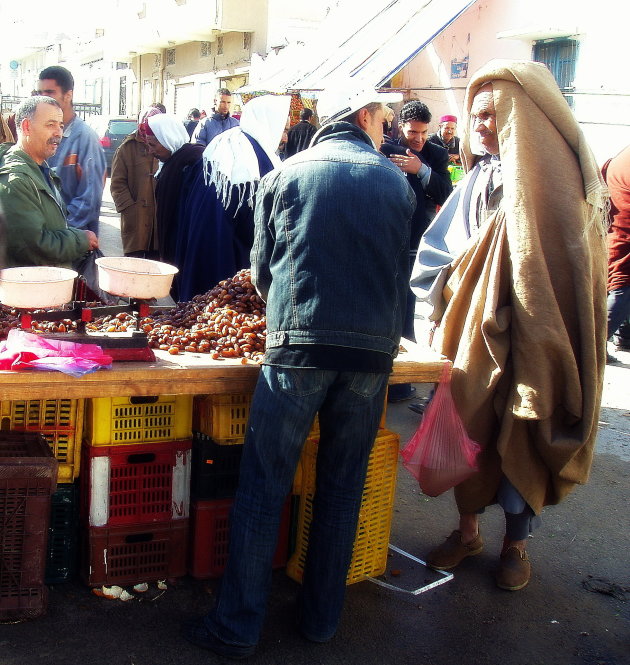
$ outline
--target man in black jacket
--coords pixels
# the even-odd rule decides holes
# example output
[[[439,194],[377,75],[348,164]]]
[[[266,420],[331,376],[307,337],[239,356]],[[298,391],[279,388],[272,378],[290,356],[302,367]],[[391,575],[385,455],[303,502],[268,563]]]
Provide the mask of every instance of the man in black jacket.
[[[312,138],[316,131],[316,127],[312,124],[311,120],[314,112],[308,108],[304,108],[300,113],[300,121],[288,130],[285,151],[285,156],[289,157],[309,147]]]
[[[448,171],[449,157],[446,149],[427,141],[429,126],[432,116],[426,104],[417,100],[411,100],[404,105],[399,114],[399,125],[400,137],[394,142],[381,144],[381,151],[406,174],[408,181],[416,195],[417,205],[412,221],[410,243],[410,270],[413,265],[421,237],[436,213],[436,209],[444,203],[452,191],[450,175]],[[414,327],[415,295],[409,290],[405,320],[403,326],[403,336],[415,341]],[[401,384],[390,387],[388,400],[394,402],[412,398],[415,392],[409,384]]]

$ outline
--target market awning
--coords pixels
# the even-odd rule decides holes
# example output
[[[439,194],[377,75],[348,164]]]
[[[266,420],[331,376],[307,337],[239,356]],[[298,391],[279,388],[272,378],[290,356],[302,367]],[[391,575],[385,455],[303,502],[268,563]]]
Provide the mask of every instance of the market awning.
[[[238,91],[245,92],[268,90],[273,92],[300,91],[316,91],[337,83],[342,84],[350,78],[358,79],[377,88],[381,87],[408,63],[438,35],[477,0],[392,0],[383,7],[382,2],[366,2],[356,4],[352,0],[342,4],[329,14],[321,25],[316,38],[302,46],[287,47],[275,57],[269,56],[257,73],[252,65],[250,84]]]

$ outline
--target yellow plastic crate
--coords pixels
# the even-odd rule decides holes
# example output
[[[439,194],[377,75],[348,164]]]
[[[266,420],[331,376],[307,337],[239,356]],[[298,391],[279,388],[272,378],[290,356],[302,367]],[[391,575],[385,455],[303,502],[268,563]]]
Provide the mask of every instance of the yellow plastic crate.
[[[193,408],[193,429],[209,436],[219,445],[238,445],[244,442],[253,394],[247,393],[243,394],[218,394],[195,397]],[[317,415],[309,436],[319,432],[319,425]]]
[[[161,395],[159,396],[142,396],[103,398],[94,398],[87,400],[86,413],[86,439],[89,445],[95,446],[104,445],[125,445],[136,443],[171,441],[192,438],[192,395]]]
[[[193,409],[193,415],[194,429],[211,437],[219,445],[230,445],[243,444],[252,400],[252,393],[242,393],[240,394],[217,394],[195,397]]]
[[[399,435],[386,430],[379,430],[370,456],[357,529],[353,554],[346,583],[351,584],[358,582],[369,576],[373,577],[383,574],[386,568],[396,484],[399,443]],[[300,497],[300,502],[295,550],[286,568],[287,574],[296,581],[301,583],[308,545],[308,535],[312,518],[313,503],[315,487],[315,474],[318,438],[313,436],[308,438],[303,450],[296,479]]]
[[[17,400],[0,402],[0,429],[5,430],[28,431],[41,433],[46,439],[59,463],[58,472],[58,483],[71,483],[79,476],[85,400],[81,399],[61,399],[59,400]]]
[[[316,415],[310,432],[309,433],[309,437],[318,435],[320,431],[319,421],[319,417],[320,416]],[[379,423],[379,429],[385,429],[386,423],[387,398],[387,397],[386,397],[381,419]]]

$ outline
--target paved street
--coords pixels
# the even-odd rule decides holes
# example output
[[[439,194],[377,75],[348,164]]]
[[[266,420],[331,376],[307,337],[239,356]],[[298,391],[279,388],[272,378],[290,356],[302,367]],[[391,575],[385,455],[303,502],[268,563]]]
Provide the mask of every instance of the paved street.
[[[465,560],[455,572],[453,580],[417,596],[407,592],[440,578],[417,562],[393,554],[384,580],[404,590],[391,590],[366,581],[349,587],[343,621],[336,639],[324,646],[303,641],[294,630],[294,599],[299,587],[281,571],[275,572],[268,617],[257,655],[246,662],[258,665],[628,665],[630,658],[630,570],[628,553],[630,468],[630,352],[615,352],[622,363],[607,366],[598,445],[589,484],[577,488],[563,504],[544,510],[543,525],[528,545],[534,573],[529,587],[514,594],[497,589],[492,577],[501,543],[502,517],[494,506],[481,518],[485,549],[480,555]],[[182,618],[208,610],[216,584],[186,579],[159,596],[153,589],[150,599],[138,599],[125,603],[95,597],[80,581],[52,587],[47,616],[17,625],[0,625],[0,665],[197,665],[228,662],[186,644],[178,635]],[[422,495],[412,477],[400,465],[391,543],[420,559],[454,528],[454,506],[451,493],[433,499]],[[399,433],[404,444],[418,425],[419,419],[404,403],[388,407],[387,427]],[[118,220],[106,199],[101,220],[102,249],[107,255],[120,254]],[[427,393],[429,386],[417,385],[420,395]]]
[[[123,256],[120,232],[120,215],[116,211],[109,189],[110,182],[110,178],[107,178],[101,209],[99,233],[100,250],[107,256]]]

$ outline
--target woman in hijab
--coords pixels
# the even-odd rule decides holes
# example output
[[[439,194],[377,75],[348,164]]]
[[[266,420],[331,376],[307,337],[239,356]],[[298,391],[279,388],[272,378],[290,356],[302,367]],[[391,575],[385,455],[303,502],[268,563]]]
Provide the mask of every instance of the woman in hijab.
[[[125,138],[115,153],[112,164],[110,190],[117,211],[121,216],[121,237],[125,256],[153,259],[158,259],[155,205],[155,181],[154,174],[157,169],[157,161],[148,148],[144,131],[147,125],[144,121],[149,117],[163,112],[152,104],[141,113],[137,130]]]
[[[290,107],[290,96],[265,95],[251,100],[244,107],[239,126],[225,131],[213,139],[203,152],[203,158],[194,167],[194,175],[189,178],[180,198],[176,253],[176,264],[180,271],[176,280],[179,299],[183,301],[204,293],[222,280],[233,276],[237,271],[250,265],[249,255],[253,242],[254,224],[253,220],[254,198],[258,183],[264,175],[281,164],[276,152],[284,128]]]
[[[160,259],[169,263],[175,263],[175,249],[177,218],[180,194],[191,165],[200,160],[204,147],[188,143],[188,135],[180,119],[171,114],[158,114],[146,118],[141,127],[150,151],[160,162],[156,175],[155,199],[156,203],[156,221]]]

